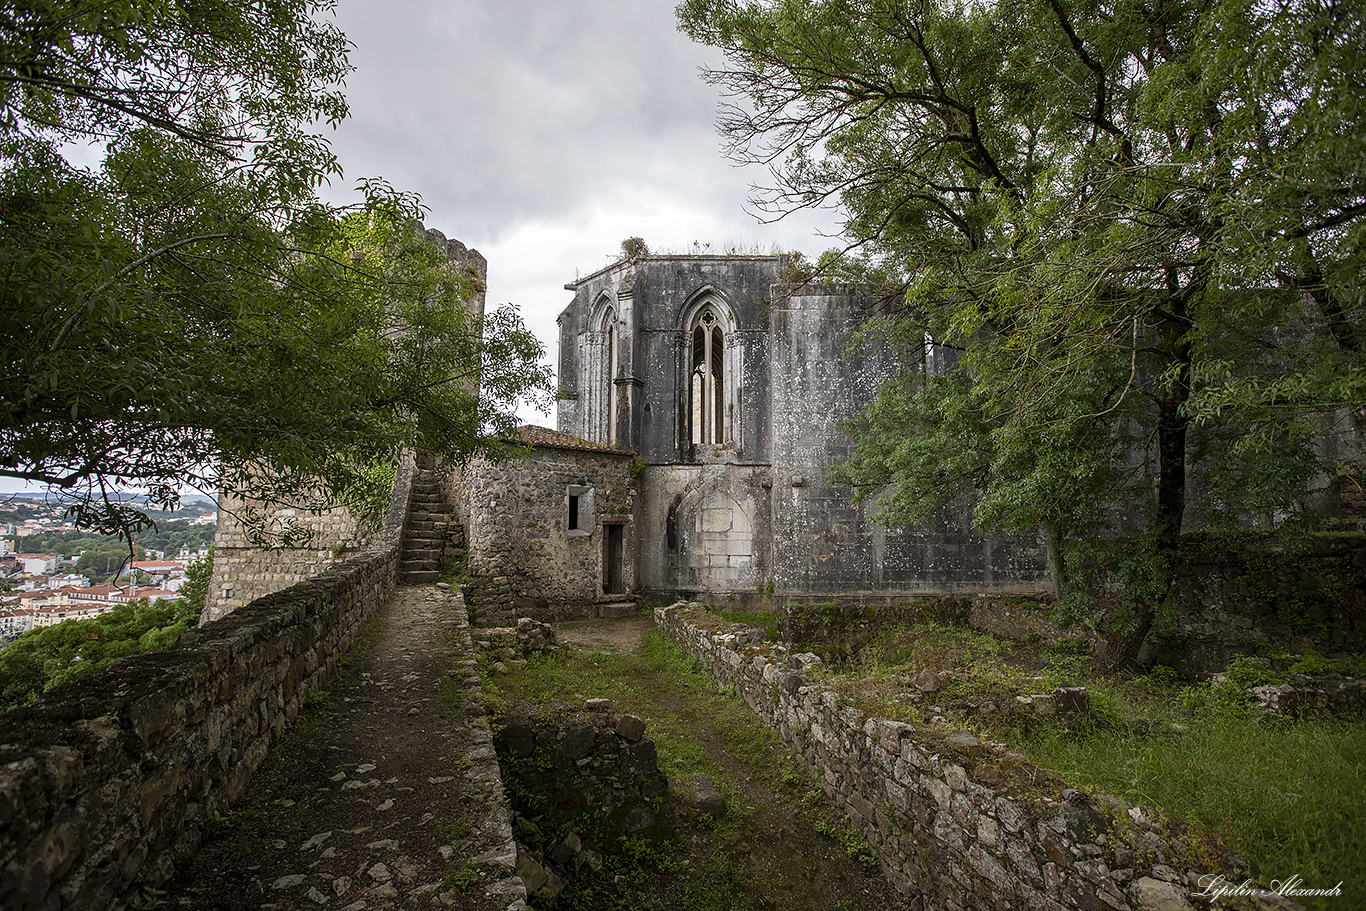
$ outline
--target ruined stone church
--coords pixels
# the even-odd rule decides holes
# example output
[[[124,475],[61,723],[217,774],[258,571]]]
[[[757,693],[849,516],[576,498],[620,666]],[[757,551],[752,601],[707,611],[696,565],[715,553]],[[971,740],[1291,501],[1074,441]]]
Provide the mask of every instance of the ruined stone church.
[[[627,258],[566,286],[574,298],[559,316],[559,429],[523,428],[532,456],[525,462],[473,466],[454,492],[466,528],[476,604],[481,612],[505,605],[518,615],[565,615],[627,596],[802,599],[844,597],[868,600],[923,594],[1037,592],[1049,589],[1041,543],[1030,538],[979,534],[963,512],[922,528],[888,528],[873,520],[871,504],[856,503],[849,488],[832,482],[829,470],[845,458],[851,444],[841,425],[865,406],[893,365],[873,347],[856,343],[854,334],[873,315],[874,301],[853,287],[791,284],[789,256],[666,256]]]
[[[558,429],[523,427],[527,457],[444,470],[442,482],[453,520],[451,537],[467,552],[471,609],[479,623],[599,614],[637,598],[708,597],[736,602],[846,599],[869,602],[919,595],[1037,593],[1049,590],[1042,543],[1028,536],[987,535],[972,529],[966,509],[923,527],[886,527],[829,475],[851,447],[842,424],[865,407],[894,366],[876,347],[856,342],[856,333],[875,313],[876,301],[853,287],[793,283],[794,264],[788,256],[661,256],[629,257],[566,286],[574,296],[560,316]],[[264,505],[270,524],[293,523],[313,532],[306,547],[264,549],[253,544],[241,521],[242,504],[222,504],[206,621],[255,598],[293,584],[368,546],[342,507],[319,514]],[[487,265],[479,253],[429,231],[456,263],[484,278]],[[481,291],[469,306],[482,309]]]

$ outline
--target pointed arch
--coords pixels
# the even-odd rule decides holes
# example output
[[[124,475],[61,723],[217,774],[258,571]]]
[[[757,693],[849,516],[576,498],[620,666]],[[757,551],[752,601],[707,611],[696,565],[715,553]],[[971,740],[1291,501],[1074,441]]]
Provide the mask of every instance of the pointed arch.
[[[588,391],[587,412],[584,433],[586,439],[615,446],[616,440],[617,391],[614,383],[617,367],[619,338],[617,314],[614,297],[604,292],[594,304],[590,316],[584,388]]]
[[[679,391],[681,441],[685,447],[738,445],[740,390],[742,381],[740,348],[734,311],[725,295],[711,285],[705,285],[691,295],[682,310],[681,387]]]

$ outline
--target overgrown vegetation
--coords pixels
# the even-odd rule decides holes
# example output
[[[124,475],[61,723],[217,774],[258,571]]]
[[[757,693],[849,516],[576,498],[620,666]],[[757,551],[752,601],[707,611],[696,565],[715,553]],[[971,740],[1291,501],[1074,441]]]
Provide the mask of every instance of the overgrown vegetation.
[[[1331,887],[1341,881],[1349,905],[1366,902],[1366,884],[1352,879],[1366,864],[1366,723],[1336,719],[1302,720],[1262,715],[1251,706],[1246,688],[1283,681],[1285,673],[1366,673],[1366,659],[1327,659],[1315,653],[1234,659],[1219,682],[1189,682],[1162,666],[1146,674],[1101,672],[1083,645],[1010,642],[947,623],[921,623],[884,630],[849,663],[825,671],[825,682],[868,714],[925,724],[927,731],[967,728],[1021,752],[1026,760],[1093,795],[1112,794],[1136,804],[1155,807],[1186,824],[1198,847],[1234,851],[1259,865],[1264,883],[1298,874],[1310,886]],[[1086,685],[1092,709],[1082,722],[1032,714],[1015,699],[1074,685]],[[921,692],[915,683],[934,677],[933,691]],[[936,716],[951,724],[931,724]]]
[[[731,96],[719,123],[733,158],[772,170],[755,203],[773,214],[838,202],[845,215],[842,243],[819,263],[826,276],[879,289],[887,315],[863,338],[896,364],[849,430],[855,445],[839,476],[876,503],[889,524],[918,524],[970,503],[977,528],[1043,534],[1060,608],[1076,620],[1099,618],[1108,639],[1106,661],[1131,666],[1171,587],[1192,477],[1201,477],[1200,511],[1218,526],[1312,523],[1311,489],[1321,477],[1361,485],[1360,457],[1329,457],[1314,442],[1323,429],[1358,435],[1366,387],[1366,336],[1362,335],[1366,247],[1366,54],[1359,3],[1235,0],[1213,3],[910,3],[905,0],[688,0],[677,7],[681,29],[726,57],[707,77]]]
[[[7,711],[33,702],[50,688],[102,670],[118,659],[151,651],[164,651],[173,648],[183,632],[196,626],[202,611],[212,569],[212,558],[192,563],[187,567],[188,578],[177,599],[152,602],[142,599],[116,606],[100,616],[82,620],[71,620],[26,632],[0,651],[0,711]]]
[[[371,462],[360,470],[350,484],[340,492],[339,499],[362,530],[373,533],[379,529],[385,517],[392,498],[398,467],[396,462],[385,458]]]
[[[620,856],[605,858],[603,875],[571,885],[554,906],[558,909],[680,909],[684,911],[716,911],[772,907],[825,909],[809,864],[783,843],[792,839],[791,824],[821,831],[826,850],[866,863],[871,852],[840,818],[828,816],[819,791],[775,737],[733,693],[719,687],[667,638],[652,631],[637,654],[572,651],[564,654],[532,657],[524,667],[505,675],[485,675],[484,692],[494,712],[504,712],[521,703],[611,698],[616,710],[642,716],[657,746],[660,765],[674,788],[695,774],[710,776],[727,799],[728,811],[719,821],[699,816],[670,843],[629,842]],[[788,820],[775,819],[772,809],[756,806],[748,795],[756,785],[774,792],[782,802]]]

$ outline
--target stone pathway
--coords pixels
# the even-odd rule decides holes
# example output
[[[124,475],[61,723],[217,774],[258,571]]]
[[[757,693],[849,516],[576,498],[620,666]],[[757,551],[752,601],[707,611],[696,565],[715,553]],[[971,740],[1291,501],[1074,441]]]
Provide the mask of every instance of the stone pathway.
[[[447,907],[483,911],[524,908],[524,887],[513,875],[516,855],[502,802],[501,782],[487,725],[461,597],[432,585],[400,587],[365,637],[352,648],[348,666],[334,680],[327,698],[305,713],[255,778],[246,799],[218,826],[184,874],[168,887],[164,907],[214,911],[315,908],[351,911]]]

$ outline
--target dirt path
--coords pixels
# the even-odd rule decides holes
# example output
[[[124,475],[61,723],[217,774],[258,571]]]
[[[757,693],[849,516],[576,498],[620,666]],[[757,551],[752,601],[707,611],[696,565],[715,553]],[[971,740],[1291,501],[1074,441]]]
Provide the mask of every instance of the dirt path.
[[[690,792],[691,770],[701,768],[714,778],[731,805],[726,817],[713,826],[688,831],[682,857],[671,858],[643,878],[628,870],[621,885],[605,884],[568,905],[575,908],[687,911],[760,911],[893,911],[905,905],[873,864],[857,860],[855,844],[841,841],[844,821],[826,807],[811,781],[788,761],[786,753],[748,708],[691,668],[691,663],[656,636],[651,616],[566,622],[554,625],[557,638],[575,648],[558,671],[543,667],[492,678],[485,683],[492,699],[612,697],[618,710],[641,716],[658,745],[676,798]]]
[[[473,693],[477,682],[460,599],[430,586],[401,587],[354,647],[326,697],[315,699],[254,779],[247,800],[225,819],[166,897],[165,907],[213,911],[314,908],[359,911],[398,908],[452,907],[480,911],[506,908],[515,895],[505,891],[515,857],[489,851],[508,835],[507,822],[500,805],[489,800],[491,782],[497,794],[497,772],[482,701]]]
[[[554,626],[557,638],[578,648],[607,650],[625,654],[635,654],[641,650],[647,634],[657,628],[650,616],[638,615],[633,617],[607,620],[594,619],[562,622]]]

